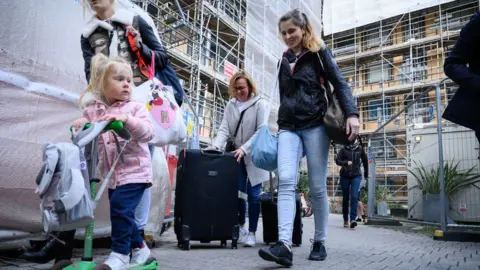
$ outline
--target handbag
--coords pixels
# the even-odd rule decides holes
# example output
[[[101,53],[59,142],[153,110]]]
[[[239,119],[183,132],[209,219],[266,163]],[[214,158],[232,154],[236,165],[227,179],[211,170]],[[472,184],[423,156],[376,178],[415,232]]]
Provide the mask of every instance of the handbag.
[[[336,89],[332,88],[333,90],[331,93],[332,99],[328,106],[325,114],[323,118],[323,124],[326,130],[326,132],[332,142],[335,144],[347,145],[349,143],[348,136],[346,132],[346,125],[347,119],[338,99],[335,94]],[[317,52],[318,58],[321,66],[324,71],[326,71],[320,56]],[[327,91],[326,87],[322,84],[324,91]]]
[[[276,170],[278,165],[277,163],[278,145],[278,138],[276,135],[272,135],[268,127],[268,119],[273,102],[273,94],[278,84],[278,78],[280,69],[280,65],[278,65],[276,73],[276,80],[274,86],[270,92],[270,96],[269,103],[267,107],[267,112],[265,116],[264,123],[261,127],[253,142],[252,153],[252,162],[256,167],[270,172]]]
[[[251,107],[255,105],[258,101],[258,100],[252,104],[242,111],[234,133],[232,137],[229,137],[229,138],[226,144],[225,151],[228,152],[232,152],[236,150],[237,150],[237,146],[236,146],[234,141],[236,137],[241,123],[243,119],[244,113]]]
[[[149,143],[159,147],[171,144],[179,144],[184,141],[187,135],[186,128],[183,118],[183,111],[175,100],[173,88],[165,85],[155,77],[155,58],[152,51],[151,65],[147,66],[136,45],[132,36],[129,33],[128,38],[132,50],[137,56],[141,73],[146,76],[149,80],[138,86],[133,89],[131,99],[144,104],[149,112],[149,116],[153,124],[155,131],[155,136]]]

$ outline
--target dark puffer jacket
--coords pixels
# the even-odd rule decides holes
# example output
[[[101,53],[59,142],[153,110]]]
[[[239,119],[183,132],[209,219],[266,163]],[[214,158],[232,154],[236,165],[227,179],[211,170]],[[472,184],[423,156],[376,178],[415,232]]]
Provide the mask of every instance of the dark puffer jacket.
[[[284,53],[280,68],[279,77],[280,99],[281,102],[278,114],[278,124],[280,129],[289,130],[302,129],[321,124],[329,102],[332,98],[332,91],[328,82],[330,82],[336,90],[335,93],[347,117],[352,116],[358,116],[358,110],[353,98],[352,91],[345,81],[328,48],[322,48],[317,54],[306,49],[297,57],[293,51],[289,50]],[[296,59],[297,61],[292,70],[289,63],[294,63]],[[319,58],[321,59],[325,70],[321,66]]]
[[[368,177],[368,159],[366,154],[363,149],[363,147],[359,145],[355,146],[350,146],[350,145],[342,148],[337,155],[335,160],[337,165],[342,167],[340,173],[342,177],[352,178],[356,177],[361,176],[361,164],[364,168],[364,178],[367,179]],[[348,165],[349,160],[353,165]]]

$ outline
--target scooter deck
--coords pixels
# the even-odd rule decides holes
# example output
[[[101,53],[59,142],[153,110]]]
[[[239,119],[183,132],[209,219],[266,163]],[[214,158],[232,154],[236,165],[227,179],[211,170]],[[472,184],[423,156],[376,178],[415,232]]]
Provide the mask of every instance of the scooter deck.
[[[94,270],[97,266],[94,262],[80,261],[72,264],[62,269],[65,270]],[[143,265],[141,265],[133,267],[128,268],[128,270],[156,270],[159,266],[158,262],[156,261],[150,261],[152,262],[148,262]]]

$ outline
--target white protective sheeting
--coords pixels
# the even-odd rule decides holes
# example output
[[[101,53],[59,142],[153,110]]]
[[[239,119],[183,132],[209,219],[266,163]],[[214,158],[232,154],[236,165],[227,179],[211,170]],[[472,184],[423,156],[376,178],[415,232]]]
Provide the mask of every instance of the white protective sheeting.
[[[445,3],[455,1],[453,0],[324,0],[323,16],[324,28],[324,34],[327,35],[340,32],[375,22],[398,15],[423,9]]]
[[[8,231],[18,231],[35,233],[42,232],[38,195],[34,194],[36,186],[34,181],[42,162],[42,147],[45,143],[69,141],[69,127],[72,121],[82,116],[81,112],[77,105],[77,99],[86,86],[84,70],[84,63],[80,46],[80,36],[86,21],[92,15],[87,12],[84,17],[80,0],[16,0],[14,1],[0,1],[0,23],[3,27],[0,36],[0,228],[2,235],[8,235]],[[160,231],[167,199],[169,198],[170,186],[166,161],[162,149],[157,147],[155,156],[154,185],[152,192],[151,212],[147,231],[154,232]],[[100,228],[109,228],[109,218],[107,197],[105,193],[96,214],[96,227]],[[126,0],[117,0],[117,8],[132,8],[133,4]],[[142,11],[137,6],[135,11]]]

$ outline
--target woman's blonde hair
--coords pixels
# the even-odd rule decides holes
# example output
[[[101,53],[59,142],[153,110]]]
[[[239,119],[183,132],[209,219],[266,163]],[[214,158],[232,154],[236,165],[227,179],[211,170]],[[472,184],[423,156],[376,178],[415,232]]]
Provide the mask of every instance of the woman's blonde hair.
[[[302,42],[304,47],[313,52],[317,52],[321,49],[325,47],[325,43],[320,37],[316,35],[314,31],[311,23],[305,13],[300,12],[298,9],[294,9],[284,14],[279,20],[279,24],[278,26],[280,30],[280,24],[291,19],[294,24],[302,29],[305,33],[303,37],[303,41]]]
[[[133,76],[133,73],[129,64],[124,59],[117,57],[108,57],[101,53],[99,53],[92,58],[91,62],[90,75],[90,79],[89,84],[86,90],[82,94],[80,98],[80,104],[85,94],[92,93],[96,98],[100,99],[104,99],[103,89],[105,89],[106,83],[108,76],[114,69],[115,65],[119,64],[124,65],[130,70],[130,76]]]
[[[242,78],[246,80],[249,88],[249,96],[256,96],[257,94],[257,89],[255,84],[253,80],[249,74],[247,72],[243,71],[238,71],[231,77],[229,85],[229,94],[232,98],[236,98],[236,93],[235,84],[238,80]]]

